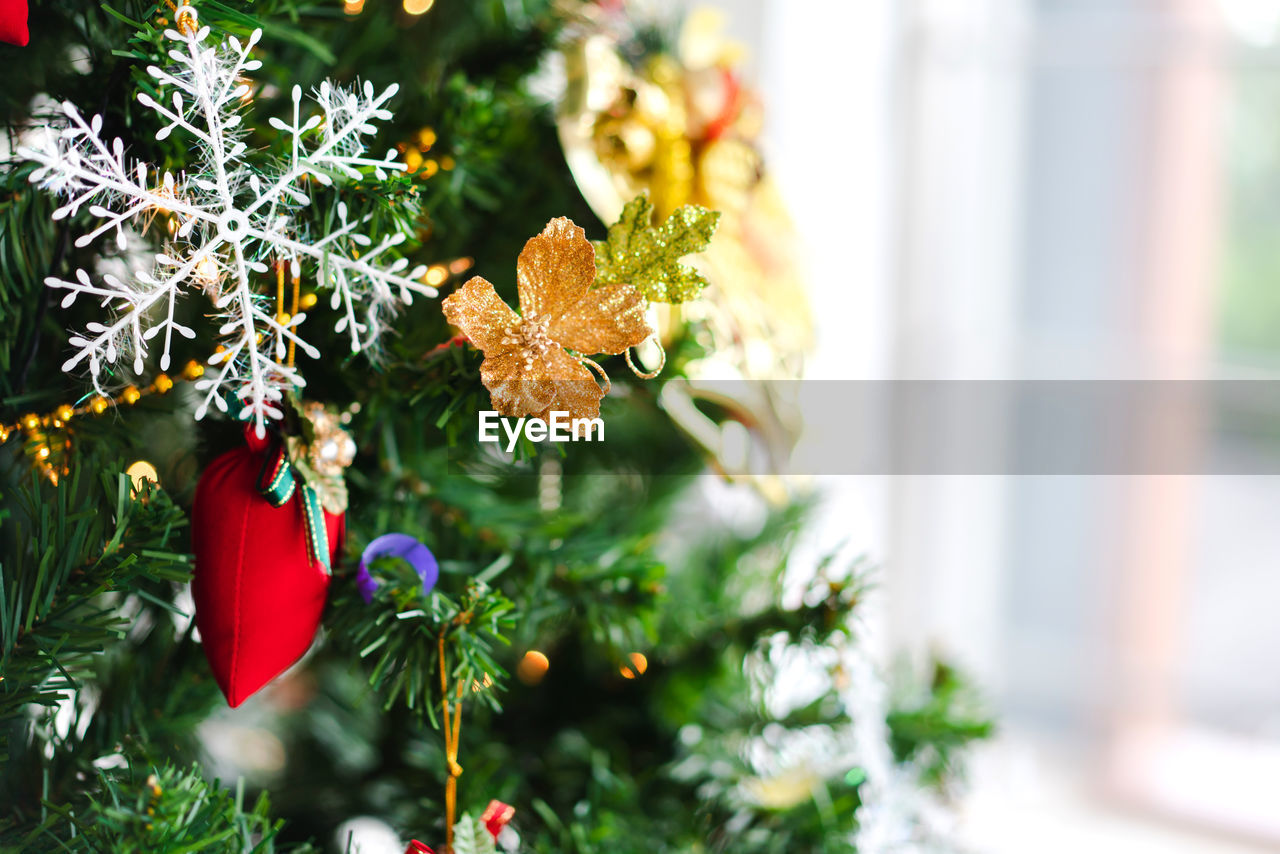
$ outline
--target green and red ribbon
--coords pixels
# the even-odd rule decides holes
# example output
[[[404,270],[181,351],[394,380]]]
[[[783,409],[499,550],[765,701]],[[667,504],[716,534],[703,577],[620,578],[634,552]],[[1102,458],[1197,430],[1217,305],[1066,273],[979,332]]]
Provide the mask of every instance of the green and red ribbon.
[[[296,493],[300,494],[304,516],[307,544],[312,559],[320,562],[327,574],[331,574],[328,537],[323,508],[318,492],[301,477],[290,462],[284,444],[277,442],[267,449],[264,465],[259,477],[257,486],[260,493],[273,507],[280,507],[287,503]]]

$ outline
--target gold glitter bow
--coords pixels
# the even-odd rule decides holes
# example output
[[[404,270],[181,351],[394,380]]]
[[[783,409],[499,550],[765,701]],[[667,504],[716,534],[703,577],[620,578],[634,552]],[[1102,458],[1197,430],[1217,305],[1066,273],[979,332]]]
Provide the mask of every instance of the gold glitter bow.
[[[813,325],[803,267],[803,245],[760,147],[763,104],[741,72],[742,48],[725,39],[723,14],[707,9],[691,11],[675,45],[661,46],[655,41],[639,53],[602,17],[591,14],[594,4],[581,3],[585,22],[564,44],[566,86],[557,110],[557,126],[567,163],[581,192],[598,217],[606,223],[631,218],[625,205],[646,190],[661,222],[685,204],[697,204],[722,213],[715,239],[691,266],[711,284],[696,301],[656,306],[655,321],[664,344],[689,333],[706,355],[700,359],[691,352],[681,365],[682,381],[669,383],[662,390],[662,406],[707,452],[717,468],[730,476],[747,476],[772,498],[786,493],[770,473],[791,455],[800,427],[798,400],[774,380],[798,377],[813,342]],[[651,294],[693,294],[702,282],[682,272],[674,292],[667,284],[651,291],[627,271],[627,280]],[[760,453],[739,453],[738,431],[745,425]]]
[[[596,275],[595,252],[584,231],[567,218],[552,219],[542,233],[527,242],[516,263],[520,315],[511,309],[496,293],[491,283],[477,275],[441,303],[448,322],[461,329],[484,354],[480,376],[499,415],[548,417],[551,411],[566,412],[573,418],[597,418],[599,403],[610,387],[607,375],[586,354],[621,354],[655,334],[645,319],[645,300],[632,284],[615,283],[594,287]],[[598,384],[587,365],[598,372],[606,385]]]

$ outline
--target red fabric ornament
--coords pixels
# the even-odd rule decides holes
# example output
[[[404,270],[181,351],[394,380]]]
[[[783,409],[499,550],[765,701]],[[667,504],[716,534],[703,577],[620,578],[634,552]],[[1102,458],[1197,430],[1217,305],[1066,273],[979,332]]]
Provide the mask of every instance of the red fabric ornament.
[[[411,840],[404,854],[434,854],[433,850],[423,843],[417,840]]]
[[[304,489],[298,488],[279,506],[274,506],[258,487],[267,459],[277,459],[279,451],[246,429],[247,446],[230,451],[216,459],[199,479],[193,508],[192,534],[195,563],[192,589],[196,607],[196,621],[211,669],[230,706],[235,707],[298,660],[309,649],[319,625],[331,576],[308,539]],[[340,552],[345,516],[317,510],[316,520],[322,512],[330,566]]]
[[[20,46],[28,45],[29,37],[27,22],[28,18],[27,0],[0,0],[0,41]]]

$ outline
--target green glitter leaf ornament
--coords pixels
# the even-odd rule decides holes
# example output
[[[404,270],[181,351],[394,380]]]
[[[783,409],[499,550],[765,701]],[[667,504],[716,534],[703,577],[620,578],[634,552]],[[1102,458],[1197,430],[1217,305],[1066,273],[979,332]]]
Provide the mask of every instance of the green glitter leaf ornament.
[[[706,279],[694,269],[679,262],[683,256],[706,249],[718,225],[721,213],[696,205],[678,207],[661,225],[653,225],[654,208],[646,195],[640,195],[626,205],[618,222],[609,227],[606,241],[593,241],[597,269],[596,286],[612,284],[631,284],[652,302],[681,303],[697,297],[707,284]]]

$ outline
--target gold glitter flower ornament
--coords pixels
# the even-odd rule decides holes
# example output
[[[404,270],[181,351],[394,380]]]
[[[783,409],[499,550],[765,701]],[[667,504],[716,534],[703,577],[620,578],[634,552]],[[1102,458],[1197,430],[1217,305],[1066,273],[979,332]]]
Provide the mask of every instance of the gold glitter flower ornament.
[[[441,303],[448,322],[461,329],[484,354],[480,377],[500,415],[549,417],[551,411],[565,411],[573,418],[597,418],[600,401],[609,390],[608,376],[586,355],[623,353],[655,334],[645,318],[646,300],[634,286],[618,282],[595,287],[596,271],[595,251],[582,229],[564,217],[551,220],[542,233],[527,242],[517,261],[517,280],[520,314],[512,310],[496,293],[491,283],[477,275]],[[599,384],[587,366],[599,372],[605,386]]]
[[[343,474],[355,459],[356,445],[350,434],[343,426],[348,416],[340,415],[315,401],[295,401],[295,407],[302,423],[300,433],[286,436],[285,441],[289,460],[302,476],[303,480],[316,494],[325,510],[337,514],[345,512],[348,505],[348,495]]]

